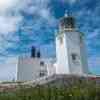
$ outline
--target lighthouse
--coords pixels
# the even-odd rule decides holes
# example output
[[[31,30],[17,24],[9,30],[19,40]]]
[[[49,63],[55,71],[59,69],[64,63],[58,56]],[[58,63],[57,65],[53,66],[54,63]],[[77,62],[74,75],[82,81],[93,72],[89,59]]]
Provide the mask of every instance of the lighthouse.
[[[47,77],[54,75],[73,75],[77,75],[81,76],[89,74],[88,73],[87,55],[86,53],[84,41],[84,37],[82,33],[77,30],[75,19],[73,16],[66,13],[65,12],[65,16],[60,19],[59,22],[59,28],[55,38],[56,42],[56,58],[44,58],[41,54],[40,50],[33,46],[31,50],[31,56],[27,57],[21,56],[20,58],[19,56],[17,71],[17,80],[20,81],[27,81],[34,80],[42,78]]]
[[[81,75],[88,74],[88,69],[87,58],[84,42],[84,37],[81,32],[78,31],[76,25],[75,18],[73,16],[66,13],[65,12],[65,16],[60,19],[59,24],[59,29],[57,33],[56,34],[56,60],[57,58],[56,67],[56,73],[59,74],[68,74]]]

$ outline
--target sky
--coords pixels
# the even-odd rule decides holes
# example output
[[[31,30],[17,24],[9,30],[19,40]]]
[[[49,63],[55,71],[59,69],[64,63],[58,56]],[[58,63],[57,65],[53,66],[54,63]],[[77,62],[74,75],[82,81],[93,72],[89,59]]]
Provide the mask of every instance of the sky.
[[[38,48],[41,49],[42,55],[46,57],[55,57],[55,32],[58,28],[58,23],[59,19],[63,16],[66,10],[70,12],[76,19],[76,23],[79,30],[79,31],[83,32],[85,37],[85,41],[88,57],[88,63],[90,72],[94,74],[100,75],[100,24],[100,0],[0,0],[0,80],[12,80],[15,76],[18,57],[27,54],[29,54],[31,49],[32,45],[34,45]]]

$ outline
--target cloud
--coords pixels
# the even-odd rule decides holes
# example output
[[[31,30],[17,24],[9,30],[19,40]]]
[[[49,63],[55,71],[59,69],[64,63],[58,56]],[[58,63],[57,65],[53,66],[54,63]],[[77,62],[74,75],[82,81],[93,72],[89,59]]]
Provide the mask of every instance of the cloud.
[[[17,43],[16,36],[17,38],[17,35],[15,36],[12,34],[17,33],[15,32],[19,30],[19,27],[23,19],[23,17],[20,12],[19,5],[19,3],[20,5],[19,0],[0,0],[0,58],[6,57],[10,55],[9,54],[7,51],[7,48],[11,47],[14,48],[14,43],[16,42],[12,43],[7,42],[9,41],[13,41],[14,38]],[[10,35],[12,38],[9,38]]]
[[[24,0],[24,6],[23,4],[22,10],[27,17],[27,15],[32,17],[27,20],[28,19],[23,20],[25,21],[25,23],[21,28],[23,32],[24,30],[25,35],[26,33],[28,37],[28,38],[32,38],[36,40],[36,42],[43,42],[40,37],[47,38],[49,33],[50,34],[51,34],[50,30],[53,30],[50,28],[54,28],[56,25],[56,19],[53,14],[50,8],[50,6],[48,6],[50,1],[48,0],[33,0],[35,1],[30,0],[28,1]],[[28,32],[30,34],[27,34]],[[25,38],[24,36],[23,38]]]
[[[18,30],[18,26],[20,22],[22,19],[22,17],[20,16],[0,16],[0,33],[3,34],[7,34],[12,32],[16,32]]]
[[[22,3],[20,10],[21,8],[23,12],[30,15],[33,15],[33,21],[34,19],[34,16],[38,16],[39,18],[40,20],[40,18],[44,18],[45,21],[46,19],[51,21],[54,17],[52,14],[52,12],[49,5],[50,1],[51,0],[33,0],[35,1],[31,0],[22,0],[24,1],[20,3]],[[34,20],[36,20],[38,21],[38,19],[38,18]]]
[[[51,27],[54,27],[56,19],[55,18],[52,14],[50,7],[48,5],[50,1],[48,0],[20,0],[1,0],[0,3],[0,62],[3,62],[1,63],[0,64],[0,69],[2,69],[2,73],[0,73],[0,80],[11,80],[15,77],[16,71],[16,66],[17,60],[16,56],[23,54],[21,53],[26,53],[27,49],[29,53],[29,49],[34,43],[34,39],[39,42],[36,43],[39,44],[44,41],[47,41],[48,43],[50,36],[48,36],[52,33],[53,34]],[[19,34],[19,31],[17,32],[21,27],[21,31]],[[27,20],[27,16],[31,16],[31,18],[28,18]],[[51,47],[52,47],[51,43],[50,46]],[[41,39],[39,38],[42,37]],[[16,57],[11,57],[14,56]],[[38,32],[38,36],[37,34]],[[20,34],[22,35],[19,35]],[[49,46],[48,47],[49,49]],[[47,52],[47,49],[46,50]],[[9,57],[11,58],[8,58]]]
[[[14,8],[19,1],[20,0],[0,0],[0,13],[6,13],[13,8]]]
[[[45,38],[45,32],[48,39],[49,36],[49,34],[53,34],[54,33],[50,30],[55,26],[56,21],[55,17],[52,14],[50,7],[48,5],[50,1],[48,0],[21,0],[23,1],[17,0],[4,0],[0,1],[1,6],[0,9],[0,44],[0,57],[6,56],[5,57],[12,55],[16,56],[23,53],[29,52],[31,46],[36,43],[39,44],[43,43],[46,39]],[[19,29],[21,29],[21,33],[20,31],[21,37],[19,34]],[[27,20],[27,16],[31,16],[31,20],[29,17]],[[41,41],[40,37],[42,37],[43,40]],[[49,42],[49,39],[48,40]]]
[[[20,21],[21,23],[22,17],[19,13],[18,15],[17,9],[18,3],[19,5],[19,0],[0,0],[0,34],[6,34],[11,33],[17,31]]]

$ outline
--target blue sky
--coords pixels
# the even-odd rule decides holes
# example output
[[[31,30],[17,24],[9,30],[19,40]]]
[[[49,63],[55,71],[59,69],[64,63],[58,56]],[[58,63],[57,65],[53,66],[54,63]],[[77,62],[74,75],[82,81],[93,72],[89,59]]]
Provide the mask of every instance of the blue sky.
[[[57,31],[58,26],[58,22],[59,18],[63,16],[65,11],[66,10],[70,11],[75,17],[76,18],[77,26],[81,32],[83,32],[85,36],[85,41],[87,50],[89,67],[90,71],[95,74],[100,74],[100,24],[100,0],[0,0],[0,71],[0,80],[8,80],[14,78],[16,71],[16,65],[18,56],[25,54],[29,54],[30,53],[30,49],[32,45],[35,45],[36,47],[41,49],[42,53],[45,57],[55,57],[55,41],[54,43],[55,38],[55,34],[54,33],[56,29]],[[43,52],[45,49],[45,53]]]

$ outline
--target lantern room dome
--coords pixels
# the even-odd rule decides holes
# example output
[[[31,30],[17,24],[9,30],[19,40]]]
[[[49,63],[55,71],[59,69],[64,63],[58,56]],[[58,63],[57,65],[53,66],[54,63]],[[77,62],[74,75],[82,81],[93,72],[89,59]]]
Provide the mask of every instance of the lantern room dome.
[[[75,21],[74,17],[66,13],[65,12],[65,16],[60,19],[60,28],[63,29],[74,29],[75,27]]]

